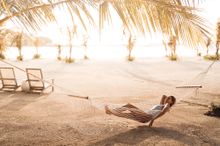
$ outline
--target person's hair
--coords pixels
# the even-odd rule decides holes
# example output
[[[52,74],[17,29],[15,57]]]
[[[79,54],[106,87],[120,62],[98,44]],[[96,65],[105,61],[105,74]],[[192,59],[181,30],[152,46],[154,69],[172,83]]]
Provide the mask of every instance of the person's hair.
[[[168,96],[167,99],[170,98],[171,98],[172,102],[170,105],[171,108],[176,102],[176,98],[173,96]]]

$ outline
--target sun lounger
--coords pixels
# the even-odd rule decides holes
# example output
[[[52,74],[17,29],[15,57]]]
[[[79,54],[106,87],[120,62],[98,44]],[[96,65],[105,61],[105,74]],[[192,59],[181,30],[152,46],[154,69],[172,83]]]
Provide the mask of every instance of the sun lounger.
[[[0,79],[2,84],[2,88],[1,86],[0,90],[11,91],[15,91],[20,87],[17,83],[17,81],[15,75],[14,68],[10,67],[0,67]]]
[[[27,76],[27,80],[29,87],[29,92],[35,92],[40,93],[45,91],[46,89],[51,88],[51,92],[55,91],[54,90],[53,83],[54,85],[54,81],[55,80],[51,79],[51,82],[47,81],[45,83],[45,79],[44,81],[42,70],[38,68],[27,68],[26,71]]]

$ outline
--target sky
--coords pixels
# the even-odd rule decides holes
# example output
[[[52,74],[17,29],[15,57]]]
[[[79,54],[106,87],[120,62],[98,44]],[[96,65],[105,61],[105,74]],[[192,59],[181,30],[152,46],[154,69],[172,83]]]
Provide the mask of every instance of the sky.
[[[210,21],[210,22],[215,24],[218,20],[220,17],[220,0],[207,0],[201,4],[201,7],[204,11],[203,16],[204,14],[204,17]]]

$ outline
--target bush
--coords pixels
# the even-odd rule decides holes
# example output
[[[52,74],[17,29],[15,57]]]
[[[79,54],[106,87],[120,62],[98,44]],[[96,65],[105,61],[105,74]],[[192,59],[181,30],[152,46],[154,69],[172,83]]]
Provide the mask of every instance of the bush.
[[[136,58],[134,57],[127,57],[128,62],[129,61],[132,61]]]
[[[208,116],[213,116],[220,117],[220,104],[211,103],[210,108],[209,106],[209,111],[205,113],[204,114]]]
[[[33,57],[33,59],[39,59],[40,58],[40,54],[35,54]]]
[[[74,61],[74,59],[70,58],[66,58],[65,61],[67,63],[73,63]]]
[[[85,55],[84,58],[86,60],[88,60],[89,59],[87,55]]]
[[[59,61],[63,59],[59,56],[57,56],[57,60],[59,60]]]
[[[18,56],[17,59],[19,61],[23,61],[23,56]]]
[[[172,61],[176,61],[177,59],[177,55],[172,55],[167,57]]]
[[[206,60],[219,60],[220,58],[220,57],[218,57],[215,55],[205,55],[203,58]]]
[[[201,55],[200,51],[198,54],[197,52],[197,56],[201,56]]]
[[[5,59],[5,55],[4,54],[0,54],[0,59]]]

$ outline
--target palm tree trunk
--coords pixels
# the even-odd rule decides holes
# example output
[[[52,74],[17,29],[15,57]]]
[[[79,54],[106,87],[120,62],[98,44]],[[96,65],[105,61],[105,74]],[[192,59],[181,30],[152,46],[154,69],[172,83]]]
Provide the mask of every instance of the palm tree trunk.
[[[129,61],[133,61],[133,59],[131,55],[134,45],[134,40],[132,40],[132,36],[131,33],[128,40],[128,44],[127,47],[129,55],[128,53],[128,59]]]
[[[131,49],[129,49],[129,52],[128,59],[131,60]]]
[[[58,57],[57,55],[58,60],[61,60],[61,45],[59,45],[57,46],[58,52]]]
[[[216,56],[218,60],[219,57],[219,48],[220,42],[217,41],[216,44]]]
[[[17,35],[16,40],[16,46],[18,49],[19,53],[18,60],[22,60],[22,33],[21,33]]]
[[[211,39],[209,37],[207,40],[206,46],[207,50],[206,51],[206,55],[210,54],[209,53],[209,47],[211,43]]]
[[[168,56],[168,51],[167,46],[164,40],[162,41],[165,49],[166,56]]]
[[[83,44],[84,50],[84,59],[88,59],[87,52],[87,46],[88,36],[84,36],[84,40]]]
[[[176,55],[176,47],[174,45],[173,53],[174,51],[174,55]]]
[[[72,53],[72,34],[70,29],[69,28],[68,26],[67,30],[68,28],[69,40],[69,48],[70,46],[69,53],[69,61],[71,61],[72,57],[71,59]]]
[[[4,59],[5,58],[3,52],[3,50],[1,50],[1,45],[0,47],[0,59]]]
[[[17,49],[19,50],[19,56],[22,57],[22,52],[21,48]]]
[[[216,42],[216,58],[219,59],[219,54],[220,40],[220,20],[217,24],[217,30],[216,28],[217,33],[216,38],[217,39]]]
[[[72,54],[71,56],[72,52],[72,44],[70,44],[69,56],[69,60],[73,59],[71,58]]]
[[[84,51],[84,59],[88,59],[87,52],[87,48],[85,46]]]
[[[38,56],[39,52],[38,47],[36,47],[36,53]]]
[[[3,55],[3,47],[1,43],[0,46],[0,55]]]

